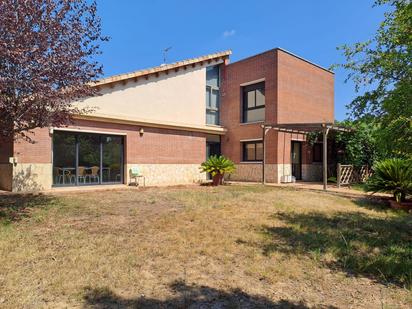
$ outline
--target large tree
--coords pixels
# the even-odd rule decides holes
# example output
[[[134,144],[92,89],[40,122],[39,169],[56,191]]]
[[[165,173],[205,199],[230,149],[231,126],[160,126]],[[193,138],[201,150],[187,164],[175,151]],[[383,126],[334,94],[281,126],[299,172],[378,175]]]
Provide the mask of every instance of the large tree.
[[[348,79],[353,81],[359,94],[348,106],[351,111],[352,119],[369,123],[374,126],[378,126],[379,136],[378,140],[380,148],[388,154],[393,155],[411,156],[412,152],[412,2],[408,0],[376,0],[375,5],[388,5],[388,10],[374,37],[366,42],[358,43],[351,46],[345,45],[341,47],[346,58],[346,63],[339,65],[349,71]]]
[[[81,114],[88,111],[74,106],[71,102],[96,94],[95,88],[90,86],[92,82],[102,75],[102,67],[96,60],[95,56],[101,53],[100,43],[108,39],[101,35],[101,21],[96,12],[96,2],[86,0],[0,0],[0,138],[12,139],[18,137],[30,138],[29,132],[36,127],[61,126],[69,123],[75,114]]]

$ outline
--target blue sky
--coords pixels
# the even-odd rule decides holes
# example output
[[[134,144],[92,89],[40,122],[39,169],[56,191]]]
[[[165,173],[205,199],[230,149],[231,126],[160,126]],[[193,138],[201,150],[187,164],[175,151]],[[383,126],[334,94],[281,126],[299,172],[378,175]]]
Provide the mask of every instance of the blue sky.
[[[330,0],[246,1],[240,0],[234,1],[162,0],[98,0],[99,14],[102,18],[104,34],[110,36],[111,40],[103,45],[103,54],[100,59],[104,66],[105,76],[128,72],[162,64],[162,49],[172,46],[168,54],[167,63],[228,49],[232,49],[233,53],[231,57],[232,62],[275,47],[281,47],[313,62],[325,67],[344,60],[336,47],[346,43],[352,43],[370,39],[383,19],[384,7],[372,8],[373,0]],[[347,111],[345,107],[355,96],[353,84],[344,84],[346,74],[341,68],[335,71],[335,118],[339,120],[346,118]]]

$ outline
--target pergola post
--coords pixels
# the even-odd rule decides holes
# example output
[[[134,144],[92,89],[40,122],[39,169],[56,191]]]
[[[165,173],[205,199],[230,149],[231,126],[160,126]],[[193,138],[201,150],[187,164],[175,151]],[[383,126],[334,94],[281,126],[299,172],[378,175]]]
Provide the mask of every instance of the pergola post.
[[[266,183],[265,170],[266,152],[266,146],[265,148],[266,141],[265,137],[266,133],[266,127],[264,126],[262,126],[262,136],[263,152],[262,169],[262,184],[265,185]]]
[[[323,190],[327,191],[327,177],[328,179],[327,172],[327,137],[329,129],[325,125],[323,129]]]
[[[267,132],[272,129],[278,132],[291,133],[307,135],[310,132],[322,132],[323,134],[323,188],[326,192],[327,188],[327,179],[328,175],[327,170],[328,166],[327,155],[328,151],[327,144],[327,138],[329,130],[333,130],[343,132],[352,132],[353,130],[349,128],[341,127],[333,125],[333,123],[289,123],[285,124],[261,124],[262,132],[263,155],[262,166],[262,184],[266,183],[265,167],[266,161],[266,141],[265,141]]]

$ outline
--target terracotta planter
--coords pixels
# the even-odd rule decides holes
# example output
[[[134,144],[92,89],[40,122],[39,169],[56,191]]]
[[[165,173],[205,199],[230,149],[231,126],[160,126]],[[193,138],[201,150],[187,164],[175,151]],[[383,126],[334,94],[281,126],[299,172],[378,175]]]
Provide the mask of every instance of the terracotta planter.
[[[389,200],[390,207],[394,209],[400,209],[404,210],[408,212],[412,212],[412,202],[400,202],[400,203],[395,200]]]
[[[213,186],[217,186],[221,184],[222,184],[223,178],[224,175],[220,174],[215,174],[217,175],[212,176],[212,184]]]

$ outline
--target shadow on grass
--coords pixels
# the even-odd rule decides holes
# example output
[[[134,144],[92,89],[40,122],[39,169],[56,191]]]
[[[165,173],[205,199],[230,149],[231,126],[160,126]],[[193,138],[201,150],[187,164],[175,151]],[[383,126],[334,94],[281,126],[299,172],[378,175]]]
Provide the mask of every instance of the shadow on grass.
[[[318,259],[327,266],[336,269],[342,270],[351,275],[361,275],[369,277],[383,283],[391,283],[410,288],[412,284],[412,219],[408,216],[380,218],[373,217],[360,213],[345,213],[339,212],[331,216],[316,212],[307,214],[297,213],[282,213],[272,216],[287,225],[282,227],[262,226],[262,233],[267,237],[262,245],[264,254],[269,255],[275,251],[290,254],[305,254]],[[321,259],[325,253],[332,254],[333,262]]]
[[[0,223],[4,223],[6,224],[21,220],[22,219],[29,216],[32,210],[38,208],[44,208],[50,206],[54,202],[55,198],[50,196],[39,194],[12,194],[8,195],[0,195]]]
[[[85,302],[84,307],[87,308],[179,308],[284,308],[305,309],[310,308],[301,302],[292,302],[285,300],[274,302],[267,298],[261,296],[251,295],[237,289],[228,292],[205,286],[189,285],[182,281],[176,281],[170,285],[170,290],[177,295],[167,299],[155,299],[142,296],[134,299],[128,299],[117,295],[108,288],[103,288],[95,289],[87,288],[86,293],[84,298]],[[316,308],[332,309],[336,307],[318,306]]]
[[[389,205],[388,198],[377,197],[369,196],[370,197],[357,198],[352,200],[357,206],[371,210],[379,211],[383,212],[392,211],[392,210]]]
[[[362,275],[376,280],[383,283],[391,283],[411,288],[412,282],[412,220],[410,216],[404,216],[380,218],[373,217],[360,213],[345,213],[339,212],[329,216],[316,212],[308,214],[298,213],[282,213],[273,216],[287,225],[282,227],[262,226],[262,232],[267,238],[262,245],[264,254],[268,255],[275,251],[290,254],[305,254],[318,259],[328,267],[345,271],[351,275]],[[325,253],[331,254],[334,258],[333,262],[321,259]]]

